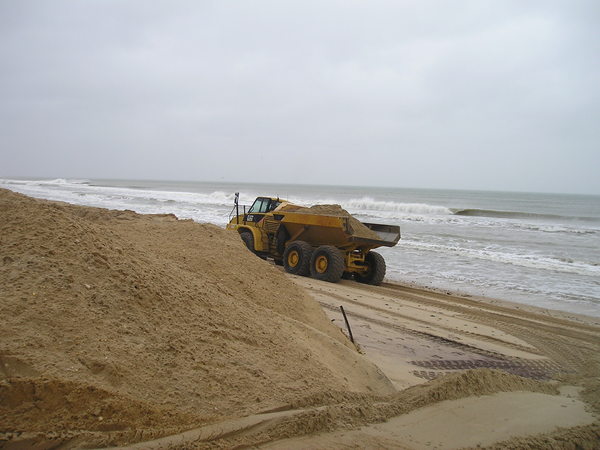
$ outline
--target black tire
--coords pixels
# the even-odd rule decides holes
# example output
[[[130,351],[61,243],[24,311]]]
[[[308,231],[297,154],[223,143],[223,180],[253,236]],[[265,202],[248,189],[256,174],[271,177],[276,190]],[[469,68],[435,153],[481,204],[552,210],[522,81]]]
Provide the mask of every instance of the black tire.
[[[265,261],[266,257],[265,256],[257,252],[254,247],[254,238],[251,232],[249,231],[244,231],[240,233],[240,236],[242,240],[248,249],[257,256]]]
[[[380,285],[386,273],[386,264],[384,258],[378,253],[370,251],[366,256],[365,260],[368,270],[362,274],[356,273],[355,276],[356,281],[367,284],[374,285]]]
[[[276,247],[279,254],[282,255],[285,251],[285,244],[289,238],[289,234],[283,225],[280,225],[280,226],[276,234]]]
[[[313,251],[313,247],[305,241],[294,241],[287,246],[283,254],[283,265],[286,272],[297,275],[306,276],[308,275],[310,271],[309,267]]]
[[[319,247],[313,252],[310,263],[310,273],[313,278],[334,283],[339,281],[341,278],[345,268],[344,258],[342,252],[335,247],[330,245],[324,245]]]
[[[246,246],[251,252],[255,253],[254,243],[254,239],[252,233],[248,231],[244,231],[240,233],[240,236],[242,240]]]

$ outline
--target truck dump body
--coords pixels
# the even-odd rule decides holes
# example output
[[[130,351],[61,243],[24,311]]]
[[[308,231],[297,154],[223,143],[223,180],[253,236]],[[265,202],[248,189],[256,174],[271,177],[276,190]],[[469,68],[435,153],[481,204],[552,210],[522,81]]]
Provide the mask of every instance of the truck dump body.
[[[314,246],[327,244],[342,248],[354,247],[359,248],[374,248],[382,246],[392,247],[400,240],[400,226],[362,223],[372,232],[372,237],[365,233],[358,233],[352,228],[348,217],[328,215],[281,211],[274,213],[274,219],[279,221],[286,228],[291,240],[303,240]]]
[[[363,222],[363,224],[378,235],[380,239],[374,240],[358,237],[351,237],[356,242],[360,242],[376,244],[379,246],[393,247],[397,244],[401,237],[400,231],[400,227],[396,225],[376,224]]]

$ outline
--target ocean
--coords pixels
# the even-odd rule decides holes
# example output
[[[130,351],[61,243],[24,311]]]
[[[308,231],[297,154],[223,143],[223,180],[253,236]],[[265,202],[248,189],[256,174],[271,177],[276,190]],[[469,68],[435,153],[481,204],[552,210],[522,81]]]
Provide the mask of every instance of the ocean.
[[[128,209],[141,213],[173,213],[178,217],[225,226],[232,211],[235,191],[240,193],[240,204],[250,205],[257,195],[276,196],[301,205],[324,204],[339,204],[362,221],[400,225],[402,237],[397,247],[377,249],[387,261],[387,280],[445,290],[459,294],[491,297],[525,304],[600,317],[600,196],[503,192],[340,186],[313,186],[274,184],[132,180],[82,180],[66,179],[44,180],[20,179],[0,179],[0,186],[34,197],[113,209]]]

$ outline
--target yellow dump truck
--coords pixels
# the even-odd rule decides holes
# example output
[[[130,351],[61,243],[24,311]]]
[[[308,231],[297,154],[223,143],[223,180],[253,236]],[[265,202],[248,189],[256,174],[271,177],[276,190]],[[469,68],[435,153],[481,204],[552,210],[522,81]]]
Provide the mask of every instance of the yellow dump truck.
[[[265,197],[258,197],[249,209],[238,204],[239,196],[236,192],[235,203],[227,229],[237,231],[248,248],[258,256],[264,258],[270,257],[278,264],[282,264],[287,272],[331,282],[337,282],[342,278],[353,278],[359,282],[376,285],[380,284],[385,275],[386,265],[383,257],[371,249],[383,246],[393,247],[400,238],[400,228],[396,225],[373,224],[360,222],[336,205],[322,205],[338,207],[329,209],[321,207],[304,208],[277,198]]]

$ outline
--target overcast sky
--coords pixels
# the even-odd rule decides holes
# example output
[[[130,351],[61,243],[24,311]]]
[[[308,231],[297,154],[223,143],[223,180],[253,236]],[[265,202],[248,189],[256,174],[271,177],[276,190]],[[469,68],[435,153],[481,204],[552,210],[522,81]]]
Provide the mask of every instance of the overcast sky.
[[[352,1],[266,1],[0,0],[0,176],[163,179],[274,182],[587,193],[600,194],[600,1],[500,1]]]

